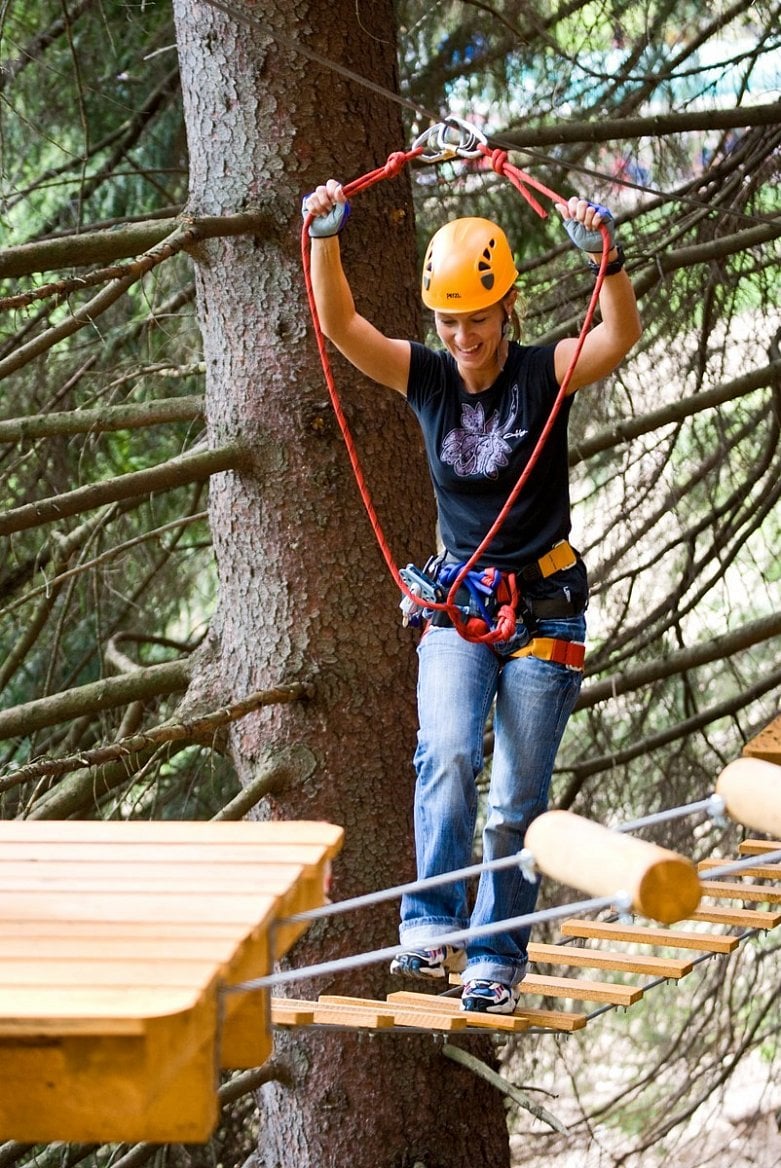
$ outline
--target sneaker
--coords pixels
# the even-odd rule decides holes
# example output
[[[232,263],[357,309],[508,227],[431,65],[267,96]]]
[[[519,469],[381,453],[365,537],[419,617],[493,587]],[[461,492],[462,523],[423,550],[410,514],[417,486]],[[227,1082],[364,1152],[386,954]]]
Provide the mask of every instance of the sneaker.
[[[444,978],[451,972],[459,972],[464,969],[466,961],[464,950],[448,946],[424,948],[402,952],[392,960],[390,967],[391,974],[404,975],[415,978]]]
[[[462,1011],[501,1014],[513,1014],[520,1000],[520,989],[516,986],[509,986],[500,982],[479,979],[464,982],[461,1000],[461,1007]]]

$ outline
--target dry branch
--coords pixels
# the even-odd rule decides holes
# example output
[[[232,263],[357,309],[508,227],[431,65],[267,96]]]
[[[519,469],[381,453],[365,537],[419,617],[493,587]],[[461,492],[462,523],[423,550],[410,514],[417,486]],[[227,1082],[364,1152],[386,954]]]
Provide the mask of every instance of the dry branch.
[[[443,1046],[442,1053],[451,1060],[459,1063],[496,1088],[518,1105],[557,1131],[565,1135],[569,1134],[567,1127],[555,1116],[543,1107],[533,1102],[525,1092],[511,1084],[482,1061],[460,1047],[448,1043]]]
[[[719,110],[710,109],[680,113],[671,112],[663,115],[594,119],[576,122],[557,119],[549,125],[506,132],[502,136],[502,145],[521,148],[556,145],[569,143],[577,144],[677,135],[697,131],[712,132],[720,130],[747,128],[751,126],[778,125],[781,121],[781,102],[762,105]]]
[[[582,441],[570,452],[570,465],[574,466],[596,454],[683,420],[700,412],[737,399],[759,389],[778,384],[781,379],[781,361],[777,360],[709,390],[668,404],[656,410],[638,417],[614,422],[609,427]]]

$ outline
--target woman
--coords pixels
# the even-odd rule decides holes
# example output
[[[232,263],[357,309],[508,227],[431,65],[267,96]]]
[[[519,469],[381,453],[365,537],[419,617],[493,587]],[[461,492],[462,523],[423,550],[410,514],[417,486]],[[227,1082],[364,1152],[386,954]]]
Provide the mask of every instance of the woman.
[[[592,269],[602,257],[601,223],[608,229],[611,248],[599,302],[601,320],[586,336],[554,425],[521,492],[474,570],[481,580],[517,585],[517,635],[502,645],[466,639],[445,614],[436,611],[419,644],[418,710],[420,727],[416,752],[415,832],[419,879],[463,868],[469,863],[477,808],[476,777],[481,769],[485,721],[495,700],[494,749],[483,845],[484,862],[519,853],[529,822],[545,809],[556,752],[580,689],[587,594],[586,568],[567,542],[570,526],[566,428],[573,392],[610,374],[640,336],[641,327],[632,286],[623,268],[623,251],[615,245],[611,213],[581,198],[557,206],[574,244],[589,253]],[[422,299],[432,311],[443,352],[382,334],[357,311],[341,262],[338,235],[350,210],[340,183],[331,179],[304,199],[304,215],[311,211],[311,275],[322,331],[353,365],[376,382],[404,395],[420,421],[436,496],[444,553],[426,567],[444,589],[482,542],[527,463],[578,346],[574,337],[549,346],[525,346],[513,340],[518,273],[504,232],[486,219],[458,219],[440,228],[429,245],[423,267]],[[405,951],[392,962],[391,972],[421,978],[444,978],[452,969],[463,973],[462,1009],[510,1014],[516,1007],[527,964],[528,929],[501,930],[470,940],[463,949],[437,943],[446,934],[510,919],[533,911],[538,889],[515,866],[482,874],[471,912],[464,881],[403,897],[400,936]],[[481,594],[486,606],[499,604],[489,590]]]

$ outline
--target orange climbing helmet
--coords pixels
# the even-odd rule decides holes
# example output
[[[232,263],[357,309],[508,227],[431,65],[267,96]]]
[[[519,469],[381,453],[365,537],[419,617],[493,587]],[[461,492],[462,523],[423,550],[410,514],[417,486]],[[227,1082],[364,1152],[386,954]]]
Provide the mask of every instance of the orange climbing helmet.
[[[479,311],[496,303],[508,292],[519,276],[505,232],[491,221],[476,217],[465,217],[448,222],[435,233],[429,243],[424,260],[422,278],[422,298],[425,305],[432,310],[458,313]]]

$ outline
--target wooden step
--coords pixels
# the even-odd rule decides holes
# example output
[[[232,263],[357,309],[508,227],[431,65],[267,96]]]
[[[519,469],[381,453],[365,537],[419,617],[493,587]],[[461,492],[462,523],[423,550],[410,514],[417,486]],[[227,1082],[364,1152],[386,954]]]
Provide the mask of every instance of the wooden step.
[[[745,900],[760,903],[777,904],[781,903],[781,888],[775,888],[742,883],[735,883],[718,880],[700,882],[703,895],[716,898]]]
[[[382,1009],[386,1011],[391,1007],[395,1026],[453,1031],[466,1029],[469,1022],[469,1016],[466,1012],[458,1013],[446,1013],[423,1007],[392,1003],[388,1000],[382,1001],[369,1001],[333,995],[321,995],[317,1001],[322,1004],[345,1005],[353,1006],[358,1001],[370,1007]]]
[[[528,973],[520,984],[521,991],[527,994],[539,994],[544,996],[561,997],[572,999],[607,1003],[620,1006],[629,1006],[638,1001],[643,995],[642,988],[611,983],[594,981],[586,979],[562,977],[544,977]]]
[[[742,841],[739,846],[740,853],[746,855],[755,854],[759,854],[781,850],[781,841],[777,840],[762,840],[753,838]]]
[[[642,997],[643,991],[641,987],[629,986],[608,982],[599,982],[586,979],[562,977],[546,977],[528,973],[519,986],[523,993],[552,997],[561,997],[579,1000],[603,1002],[615,1005],[626,1006],[632,1005]],[[451,984],[456,985],[461,983],[461,975],[451,974],[449,979]]]
[[[395,991],[387,995],[387,1003],[394,1008],[410,1009],[424,1016],[428,1013],[448,1018],[456,1018],[465,1020],[467,1028],[497,1031],[522,1032],[528,1028],[529,1021],[517,1014],[505,1015],[462,1011],[459,998],[446,997],[439,994],[430,994],[402,991]]]
[[[680,959],[635,955],[585,948],[572,945],[561,945],[530,943],[528,947],[528,957],[533,964],[551,964],[609,970],[617,972],[644,974],[677,980],[693,970],[693,962]]]
[[[762,866],[758,865],[740,869],[740,875],[745,877],[781,881],[781,863],[777,862]],[[725,860],[714,859],[712,860],[703,860],[698,863],[698,871],[707,872],[712,869],[723,867],[725,864]]]
[[[740,943],[738,938],[706,932],[699,932],[631,925],[617,922],[604,922],[570,918],[561,923],[560,930],[563,935],[588,939],[604,939],[642,944],[726,954],[734,951]]]
[[[532,1026],[569,1032],[584,1028],[588,1018],[584,1014],[527,1007],[522,1000],[513,1015],[485,1015],[464,1013],[469,1019],[469,1025],[497,1029],[514,1031]],[[421,1008],[452,1013],[461,1013],[459,999],[450,997],[406,991],[396,991],[388,995],[388,1002],[400,1002],[413,1006],[419,1004]],[[519,1021],[524,1025],[517,1025]]]
[[[775,913],[761,910],[745,909],[733,909],[717,906],[701,909],[691,914],[688,920],[737,926],[748,928],[773,929],[781,922],[781,913]]]
[[[301,1025],[301,1021],[293,1022],[287,1021],[291,1016],[290,1011],[300,1010],[311,1016],[311,1024],[362,1029],[385,1029],[393,1027],[394,1023],[393,1011],[384,1003],[375,1004],[358,999],[351,1000],[349,1004],[341,1005],[325,1002],[302,999],[286,999],[272,998],[271,1007],[271,1019],[273,1025]]]

